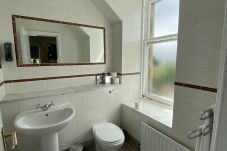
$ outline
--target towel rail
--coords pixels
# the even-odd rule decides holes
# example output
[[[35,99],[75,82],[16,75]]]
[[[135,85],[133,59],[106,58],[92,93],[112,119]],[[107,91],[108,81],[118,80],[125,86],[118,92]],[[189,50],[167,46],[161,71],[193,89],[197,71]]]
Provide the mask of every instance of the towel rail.
[[[188,139],[194,139],[201,136],[202,134],[202,128],[198,128],[194,130],[189,132],[187,136]]]
[[[200,118],[200,120],[205,120],[211,117],[212,115],[213,117],[214,112],[213,114],[213,109],[211,108],[209,108],[205,110],[201,113]]]
[[[212,132],[213,128],[213,123],[209,123],[211,124],[206,125],[203,130],[202,133],[204,136],[205,136]]]
[[[212,132],[213,126],[212,124],[209,124],[205,126],[203,127],[204,128],[200,127],[194,130],[189,132],[187,136],[188,139],[194,139],[201,136],[201,135],[205,136]]]
[[[209,118],[211,119],[210,123],[204,126],[200,126],[200,127],[194,130],[189,132],[187,136],[188,139],[194,139],[201,136],[201,135],[205,136],[212,132],[213,128],[213,121],[212,117],[214,114],[213,109],[211,108],[209,108],[205,110],[201,113],[200,118],[200,120],[207,120]]]

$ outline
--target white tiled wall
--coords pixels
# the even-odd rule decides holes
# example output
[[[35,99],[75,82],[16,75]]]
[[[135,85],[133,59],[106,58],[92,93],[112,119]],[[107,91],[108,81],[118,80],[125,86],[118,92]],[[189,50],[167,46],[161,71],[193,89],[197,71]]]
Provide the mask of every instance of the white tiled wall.
[[[133,99],[138,98],[140,94],[138,93],[139,89],[139,75],[133,75],[131,76],[124,76],[123,78],[125,82],[120,88],[116,89],[110,94],[107,87],[107,89],[88,91],[77,93],[47,97],[33,99],[20,101],[10,102],[5,102],[0,104],[4,126],[7,131],[11,131],[15,130],[13,124],[15,116],[19,113],[25,111],[33,109],[40,103],[47,103],[50,101],[54,101],[56,105],[60,104],[69,103],[76,108],[76,114],[74,120],[65,128],[59,133],[59,141],[61,149],[67,148],[77,142],[82,142],[87,141],[94,138],[93,137],[91,129],[94,124],[107,121],[115,123],[119,125],[121,120],[121,105],[124,100],[129,100]],[[27,136],[19,133],[19,145],[18,151],[26,151],[35,150],[37,139],[30,136]],[[133,83],[129,81],[134,81]]]
[[[4,80],[8,80],[30,78],[35,78],[48,77],[70,75],[87,74],[91,74],[103,72],[110,72],[112,68],[112,39],[112,25],[104,16],[95,6],[90,0],[70,0],[64,1],[58,0],[53,2],[52,0],[38,0],[40,1],[32,0],[24,0],[20,1],[14,0],[1,0],[0,11],[0,32],[5,34],[1,34],[0,39],[0,43],[9,42],[13,43],[13,39],[11,15],[13,14],[44,18],[47,18],[56,20],[60,20],[69,22],[73,22],[98,26],[102,26],[106,28],[106,41],[107,65],[74,66],[70,66],[64,67],[65,66],[49,67],[39,67],[17,68],[16,65],[15,57],[15,53],[13,50],[14,56],[14,62],[5,62],[3,58],[3,72]],[[46,82],[43,82],[43,88],[47,87],[46,86]],[[6,92],[10,91],[7,85]]]
[[[180,0],[180,7],[179,30],[178,44],[177,65],[176,81],[179,82],[203,86],[217,88],[218,75],[221,46],[222,31],[224,18],[224,6],[225,0],[219,0],[215,1],[211,0]],[[191,141],[186,138],[187,132],[194,129],[200,125],[199,116],[201,112],[209,106],[215,103],[216,93],[204,91],[188,88],[176,86],[175,89],[175,94],[173,116],[173,127],[169,128],[127,107],[123,107],[123,118],[124,128],[139,140],[140,138],[140,121],[146,122],[182,143],[194,149],[195,141]]]
[[[15,60],[13,62],[5,62],[3,59],[3,72],[4,80],[8,80],[30,78],[50,77],[68,75],[87,74],[113,71],[113,58],[115,58],[115,62],[117,62],[118,54],[122,61],[122,63],[116,65],[116,70],[122,70],[118,72],[139,72],[140,63],[141,41],[141,11],[142,1],[138,0],[130,1],[122,3],[122,1],[118,1],[110,0],[106,1],[116,11],[123,23],[123,40],[123,46],[115,49],[122,49],[122,54],[116,53],[113,57],[112,44],[112,25],[96,7],[90,0],[68,0],[63,2],[59,0],[52,2],[52,0],[41,0],[37,1],[33,0],[24,0],[20,1],[12,0],[1,0],[0,27],[0,32],[5,34],[0,34],[0,43],[9,42],[13,42],[13,38],[11,16],[13,14],[53,19],[71,22],[75,22],[93,25],[103,26],[106,28],[107,60],[107,65],[75,66],[71,66],[63,67],[65,66],[49,67],[39,67],[17,68]],[[36,90],[49,88],[54,86],[49,86],[49,83],[54,83],[61,80],[51,80],[51,82],[44,81],[40,82],[28,82],[25,84],[6,84],[6,94],[17,91],[16,87],[20,87],[24,92],[28,85],[31,87],[30,83],[38,86],[33,88]],[[129,9],[126,9],[122,6],[128,3],[131,5]],[[15,53],[13,58],[15,59]]]
[[[61,131],[59,133],[60,148],[64,149],[72,145],[77,142],[82,142],[87,141],[93,138],[91,129],[93,125],[97,123],[106,121],[113,122],[119,125],[120,124],[121,104],[120,93],[116,91],[110,95],[107,90],[99,90],[97,91],[90,91],[79,93],[70,94],[48,97],[41,98],[29,100],[19,101],[11,103],[6,103],[1,105],[3,119],[6,130],[9,131],[15,130],[13,124],[14,119],[17,114],[21,112],[29,110],[34,109],[38,103],[47,103],[51,100],[55,102],[56,105],[60,104],[69,103],[76,109],[75,117],[71,123],[65,128]],[[35,150],[36,144],[36,138],[30,139],[33,137],[23,135],[19,133],[19,143],[20,145],[18,149],[20,151],[24,151]]]
[[[225,0],[219,0],[215,1],[211,0],[194,0],[190,1],[182,0],[180,6],[180,14],[179,29],[177,62],[177,66],[176,81],[186,83],[203,86],[214,88],[217,88],[218,80],[219,62],[221,53],[222,31],[224,20],[224,8]],[[216,93],[198,90],[176,86],[175,91],[174,116],[173,123],[173,128],[180,132],[185,134],[189,131],[194,129],[198,127],[201,123],[198,118],[201,112],[209,106],[215,103],[216,97]],[[190,146],[194,147],[195,140],[188,143]]]
[[[192,0],[190,1],[182,0],[180,6],[180,15],[178,45],[177,70],[176,81],[180,82],[193,84],[216,88],[217,86],[217,79],[221,48],[222,31],[224,19],[224,0],[219,0],[215,1],[211,0]]]
[[[128,101],[132,100],[136,98],[140,98],[141,97],[140,84],[140,75],[129,75],[127,76],[123,76],[121,77],[122,83],[122,98],[124,101]]]
[[[4,97],[5,93],[5,90],[3,85],[1,86],[0,87],[0,100]],[[1,67],[0,72],[0,83],[2,83],[4,81],[3,76],[3,70]],[[0,48],[0,50],[1,50],[1,49]]]
[[[38,67],[20,68],[16,68],[16,61],[10,62],[5,62],[3,58],[3,76],[4,80],[49,77],[71,75],[91,74],[111,71],[113,67],[112,63],[114,57],[118,59],[118,56],[113,56],[112,45],[112,25],[96,7],[90,0],[68,0],[64,1],[60,0],[33,0],[23,0],[19,1],[15,0],[1,0],[0,11],[0,33],[5,33],[0,35],[0,44],[7,42],[13,42],[13,37],[11,19],[12,14],[54,19],[70,22],[74,22],[99,26],[104,26],[106,29],[106,41],[107,65],[75,66]],[[44,103],[52,100],[56,102],[56,104],[67,103],[71,103],[76,109],[76,115],[72,123],[60,132],[59,136],[60,146],[62,150],[76,142],[83,142],[93,138],[91,131],[92,126],[96,123],[103,121],[110,121],[119,124],[121,117],[121,110],[120,106],[122,101],[136,98],[140,96],[139,91],[140,87],[139,83],[140,75],[122,76],[123,88],[120,90],[115,90],[113,94],[106,93],[109,91],[91,91],[67,95],[42,98],[37,99],[12,102],[8,102],[1,105],[4,127],[8,131],[14,130],[13,123],[14,117],[20,112],[33,109],[37,104],[42,102]],[[78,78],[51,80],[35,81],[17,83],[3,84],[7,94],[14,93],[21,93],[62,87],[83,85],[90,84],[94,84],[95,80],[95,76]],[[141,10],[136,7],[134,16],[125,16],[124,21],[129,21],[136,17],[137,19],[131,22],[136,28],[133,33],[127,28],[133,29],[130,24],[124,25],[124,43],[127,43],[128,47],[124,47],[128,54],[134,54],[135,59],[131,60],[124,53],[124,58],[128,60],[132,66],[128,66],[130,70],[124,70],[126,71],[139,72],[139,57],[140,51],[139,44],[129,48],[129,45],[136,41],[136,42],[140,41],[140,37],[139,32],[140,30],[138,18],[140,19],[139,14]],[[38,139],[19,134],[19,140],[20,146],[18,150],[25,151],[34,150],[36,140]],[[122,63],[119,63],[116,68],[121,69]],[[117,51],[121,53],[121,47]],[[134,39],[127,40],[126,37]],[[128,62],[125,60],[124,65]],[[15,54],[13,50],[14,56],[15,60]],[[134,81],[133,83],[129,81]]]
[[[198,126],[202,124],[202,122],[198,120],[201,112],[203,110],[207,107],[213,104],[214,104],[215,99],[215,95],[209,92],[180,87],[176,86],[175,104],[173,114],[174,112],[173,120],[173,124],[172,128],[171,128],[160,123],[143,114],[142,114],[131,108],[126,105],[123,106],[122,111],[122,120],[123,128],[125,129],[133,136],[137,139],[140,140],[140,124],[141,122],[145,122],[149,124],[153,127],[164,133],[170,137],[173,138],[182,144],[185,145],[190,148],[194,148],[195,142],[187,139],[187,133],[192,130],[196,129]],[[163,120],[165,120],[165,117],[163,117]]]
[[[224,0],[181,0],[180,9],[180,17],[176,81],[186,83],[216,88],[217,84],[219,62],[224,10]],[[0,12],[0,32],[6,35],[0,34],[0,42],[13,41],[10,14],[15,14],[33,16],[44,18],[49,18],[59,20],[77,22],[105,26],[107,29],[107,65],[81,66],[57,67],[16,68],[15,62],[7,63],[3,62],[3,68],[4,80],[11,79],[36,77],[59,76],[67,74],[87,74],[96,72],[111,71],[112,65],[111,35],[112,29],[111,25],[95,7],[89,0],[67,0],[67,2],[59,0],[55,1],[53,6],[50,0],[23,0],[19,1],[15,0],[2,0]],[[119,91],[123,94],[116,95],[112,95],[114,99],[108,98],[109,94],[99,92],[91,93],[85,92],[89,99],[84,102],[84,93],[73,96],[64,96],[66,100],[70,99],[79,110],[74,122],[61,132],[60,139],[61,149],[76,141],[83,141],[92,137],[89,131],[93,123],[101,120],[88,115],[94,113],[106,120],[115,120],[119,122],[119,106],[120,102],[116,98],[120,97],[120,100],[129,100],[140,96],[140,78],[137,74],[133,76],[123,76],[122,79],[124,88]],[[146,118],[128,108],[123,108],[123,114],[124,128],[139,140],[140,125],[140,121],[144,121],[149,123],[158,129],[185,144],[194,148],[194,142],[188,141],[186,137],[186,133],[200,124],[198,120],[198,114],[208,106],[215,102],[215,93],[176,86],[175,97],[173,128],[168,128],[156,122]],[[136,72],[140,71],[140,65],[141,14],[142,0],[105,0],[113,9],[122,21],[122,57],[122,65],[120,69],[123,73],[128,72]],[[80,78],[56,80],[47,81],[10,84],[5,85],[6,89],[6,93],[25,92],[29,91],[32,85],[36,85],[35,90],[53,88],[61,86],[65,87],[73,84],[77,85],[94,83],[94,77],[89,77],[85,78]],[[3,115],[3,121],[11,121],[8,125],[12,125],[12,120],[15,115],[14,111],[22,111],[19,106],[24,106],[28,109],[34,105],[31,100],[23,101],[26,105],[22,103],[5,104],[9,110],[12,106],[12,112],[2,111],[12,115]],[[103,100],[101,98],[94,101],[89,98],[97,95],[102,96],[110,101],[101,102],[108,105],[112,101],[116,103],[116,108],[111,106],[111,114],[105,112],[109,108],[99,108],[98,102]],[[85,114],[79,111],[86,105],[88,113],[87,118],[81,119]],[[84,124],[86,128],[79,133],[80,129]],[[63,96],[58,96],[56,100],[60,99]],[[76,125],[76,129],[72,128]],[[73,131],[72,136],[70,130]],[[43,100],[36,100],[38,102]],[[16,106],[18,109],[14,110]]]
[[[136,72],[140,72],[140,64],[141,48],[141,44],[142,18],[142,0],[105,0],[111,7],[120,18],[122,21],[122,72],[125,73]]]
[[[150,125],[154,128],[160,131],[170,137],[182,144],[186,145],[190,147],[189,142],[188,142],[185,134],[176,129],[172,128],[170,128],[156,121],[145,115],[138,112],[134,109],[124,105],[122,107],[122,122],[123,126],[132,136],[138,140],[140,140],[141,122],[144,122]]]
[[[226,129],[227,123],[226,119],[227,111],[227,82],[226,73],[225,71],[225,76],[223,88],[224,94],[222,95],[223,99],[222,97],[222,103],[220,105],[220,118],[218,122],[219,122],[218,129],[216,133],[217,137],[216,143],[217,143],[215,147],[216,151],[225,151],[227,145],[225,139],[226,141],[227,133]]]
[[[6,90],[6,94],[24,93],[27,92],[37,91],[49,89],[63,88],[72,86],[76,86],[94,84],[95,82],[95,77],[93,76],[89,77],[84,77],[70,78],[58,79],[50,80],[34,81],[24,82],[14,83],[10,83],[4,84]]]
[[[5,95],[5,89],[3,84],[1,87],[0,85],[0,100],[2,100],[2,99]],[[3,77],[2,68],[0,70],[0,83],[3,81]],[[0,129],[2,129],[2,123],[1,112],[1,108],[0,110]],[[0,149],[2,148],[1,144],[2,146],[1,142],[1,138],[0,141]]]

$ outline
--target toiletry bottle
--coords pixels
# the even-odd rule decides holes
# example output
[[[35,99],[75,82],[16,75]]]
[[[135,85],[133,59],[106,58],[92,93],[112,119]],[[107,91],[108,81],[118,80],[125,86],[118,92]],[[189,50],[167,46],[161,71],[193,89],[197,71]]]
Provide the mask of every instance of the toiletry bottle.
[[[111,76],[107,75],[109,74],[107,72],[105,75],[105,84],[110,84],[111,82]]]

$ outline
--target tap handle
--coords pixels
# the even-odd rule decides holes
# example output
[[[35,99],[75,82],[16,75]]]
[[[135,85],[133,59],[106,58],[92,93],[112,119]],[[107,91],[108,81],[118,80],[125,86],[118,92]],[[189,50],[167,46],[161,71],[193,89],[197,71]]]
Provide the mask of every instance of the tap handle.
[[[55,105],[54,101],[50,101],[50,104],[54,106],[55,106]]]
[[[46,106],[49,108],[56,105],[55,104],[53,101],[49,101],[51,102]]]

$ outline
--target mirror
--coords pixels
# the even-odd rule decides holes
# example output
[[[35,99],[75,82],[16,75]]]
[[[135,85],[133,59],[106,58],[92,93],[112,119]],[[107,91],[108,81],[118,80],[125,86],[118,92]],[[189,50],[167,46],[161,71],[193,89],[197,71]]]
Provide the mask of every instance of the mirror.
[[[15,46],[17,61],[17,66],[48,65],[70,65],[93,64],[105,64],[105,28],[96,26],[85,25],[74,23],[65,22],[38,18],[34,18],[25,16],[17,16],[13,15],[13,25]]]

